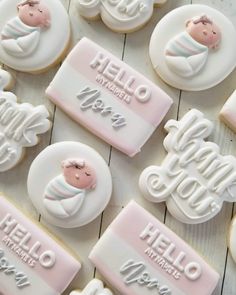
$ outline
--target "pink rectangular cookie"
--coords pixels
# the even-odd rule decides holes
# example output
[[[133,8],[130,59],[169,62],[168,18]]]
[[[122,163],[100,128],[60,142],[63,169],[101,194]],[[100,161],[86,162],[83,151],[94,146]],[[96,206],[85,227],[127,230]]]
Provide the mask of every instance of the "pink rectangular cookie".
[[[130,156],[134,156],[138,152],[160,123],[166,114],[172,104],[172,100],[168,95],[152,82],[110,53],[98,45],[84,37],[72,50],[64,62],[46,91],[47,96],[57,105],[61,108],[76,121],[113,146]]]
[[[111,224],[91,252],[89,257],[103,276],[123,295],[191,295],[211,295],[219,280],[219,275],[188,245],[184,241],[148,212],[132,200],[128,205]]]
[[[67,287],[81,267],[80,263],[43,230],[23,214],[10,203],[4,197],[0,196],[0,294],[7,295],[60,295]]]

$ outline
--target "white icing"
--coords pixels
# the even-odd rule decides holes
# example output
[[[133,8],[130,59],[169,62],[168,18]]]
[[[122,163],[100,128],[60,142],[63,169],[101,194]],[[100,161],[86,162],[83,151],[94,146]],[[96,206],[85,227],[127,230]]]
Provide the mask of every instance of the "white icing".
[[[50,181],[45,190],[44,201],[44,205],[50,214],[51,214],[58,218],[67,218],[77,213],[81,207],[84,201],[85,195],[85,190],[73,187],[66,182],[63,175],[60,175]],[[61,190],[63,186],[63,191]]]
[[[8,86],[11,84],[12,79],[10,74],[6,71],[0,68],[0,93],[2,93],[7,87]]]
[[[187,255],[186,253],[182,251],[176,254],[176,247],[175,243],[165,236],[164,234],[160,233],[159,229],[154,227],[152,223],[148,223],[144,230],[140,234],[139,238],[146,241],[148,246],[150,246],[152,250],[149,248],[144,252],[152,259],[156,259],[157,255],[161,255],[168,263],[175,268],[170,271],[171,268],[168,269],[168,272],[172,274],[176,278],[174,279],[179,279],[183,273],[190,280],[194,281],[200,278],[202,274],[201,266],[197,262],[191,261],[186,264],[185,260]],[[178,271],[179,272],[175,272],[174,269]]]
[[[2,0],[0,3],[0,32],[6,32],[11,38],[7,40],[0,40],[0,58],[1,62],[17,70],[28,72],[40,71],[48,67],[59,59],[68,45],[70,38],[70,24],[68,15],[61,1],[55,0],[48,1],[44,0],[40,1],[48,7],[51,15],[51,23],[49,28],[41,30],[40,28],[32,28],[21,23],[17,19],[17,10],[16,8],[19,3],[19,0]],[[24,36],[15,39],[13,35],[19,26],[20,26]],[[8,25],[13,21],[13,31],[9,29]]]
[[[100,14],[103,21],[108,27],[115,31],[123,32],[127,32],[131,31],[136,30],[147,22],[150,18],[152,16],[154,4],[163,4],[167,0],[150,0],[112,0],[78,0],[79,11],[81,15],[87,18],[93,18]]]
[[[10,276],[8,275],[14,276],[16,286],[20,289],[22,289],[30,285],[29,279],[26,274],[18,270],[17,270],[15,265],[10,263],[3,250],[4,249],[0,249],[0,272],[2,272],[8,276]]]
[[[35,207],[42,215],[46,221],[57,226],[67,228],[78,227],[90,222],[98,216],[105,208],[110,200],[112,188],[112,181],[109,169],[106,163],[100,155],[93,149],[87,146],[77,142],[59,142],[48,147],[37,156],[30,167],[27,184],[29,195]],[[55,206],[54,215],[49,212],[45,205],[45,191],[50,181],[61,174],[61,170],[60,163],[64,160],[70,158],[81,158],[93,165],[97,177],[95,189],[90,190],[86,190],[86,195],[84,196],[82,204],[78,211],[74,212],[70,203],[68,207],[68,201],[59,202]],[[66,209],[63,213],[67,212],[70,215],[65,218],[57,217],[56,214],[60,214],[60,209]],[[77,198],[85,194],[82,190],[74,199],[76,206],[80,205]],[[45,167],[50,167],[50,169],[45,169]],[[45,171],[42,176],[41,171]],[[54,204],[51,204],[51,210]],[[70,214],[71,211],[74,214]]]
[[[52,251],[46,251],[44,252],[40,255],[39,260],[40,264],[45,268],[49,268],[53,267],[56,262],[56,257],[54,252]]]
[[[35,107],[28,103],[18,104],[16,96],[12,93],[2,91],[9,83],[9,77],[4,70],[0,70],[0,172],[5,171],[15,166],[21,158],[24,147],[30,147],[36,145],[38,141],[37,135],[44,133],[50,129],[50,121],[47,119],[49,114],[46,108],[42,105]]]
[[[100,91],[96,89],[91,89],[90,87],[86,87],[80,91],[77,95],[77,98],[82,101],[80,105],[81,110],[85,111],[86,110],[91,108],[95,113],[99,112],[103,116],[110,116],[111,123],[112,127],[117,128],[124,127],[127,123],[125,117],[121,114],[118,113],[113,110],[112,106],[106,105],[105,105],[104,101],[101,96],[100,98],[101,93]]]
[[[170,68],[172,70],[178,75],[185,77],[189,77],[193,76],[201,70],[205,64],[208,56],[208,47],[202,45],[194,40],[187,32],[183,32],[176,36],[168,42],[165,48],[166,53],[165,57],[167,64]],[[169,51],[172,54],[168,54]]]
[[[19,18],[20,17],[16,17],[7,22],[1,31],[1,35],[2,39],[1,41],[2,47],[6,50],[8,54],[18,57],[23,57],[29,55],[34,51],[37,46],[39,42],[40,36],[40,27],[31,27],[23,23]]]
[[[142,85],[134,86],[136,79],[134,76],[127,76],[127,72],[121,67],[117,64],[111,60],[111,58],[105,55],[101,52],[98,52],[90,64],[90,67],[97,70],[97,72],[101,74],[105,79],[107,79],[112,82],[117,86],[121,88],[129,95],[133,95],[139,101],[144,103],[149,101],[151,97],[151,90],[148,85]],[[101,84],[105,84],[106,80],[102,80]]]
[[[137,284],[145,287],[149,290],[157,289],[158,294],[163,295],[171,295],[172,293],[169,287],[164,285],[161,286],[157,278],[152,278],[148,272],[146,270],[146,265],[143,261],[137,262],[131,259],[128,259],[120,268],[120,274],[124,276],[123,281],[128,285],[136,283]]]
[[[191,5],[185,5],[173,10],[163,17],[157,25],[153,32],[150,42],[149,49],[149,53],[153,67],[159,76],[168,84],[179,89],[191,91],[198,91],[210,88],[216,85],[222,81],[232,72],[236,65],[235,53],[236,51],[236,32],[232,23],[220,12],[208,6],[196,4]],[[165,49],[169,41],[180,34],[185,30],[185,22],[193,16],[202,15],[203,13],[209,15],[219,26],[222,34],[222,38],[219,50],[207,56],[207,51],[205,52],[203,48],[201,53],[195,60],[195,57],[187,58],[181,57],[174,59],[168,56],[166,60]],[[201,72],[193,76],[189,80],[178,73],[186,71],[185,75],[188,76],[198,72],[201,67]],[[205,63],[206,56],[208,61]],[[174,66],[175,71],[172,70]]]
[[[228,246],[232,257],[235,263],[236,263],[236,217],[234,216],[233,220],[231,222],[229,230],[228,239]]]
[[[186,223],[201,223],[214,217],[221,209],[224,201],[232,202],[236,201],[236,159],[232,156],[221,156],[217,145],[211,142],[205,142],[204,139],[212,132],[213,124],[205,118],[202,113],[196,110],[191,110],[179,121],[171,120],[166,123],[165,128],[169,133],[164,140],[164,146],[168,153],[161,167],[155,166],[151,166],[145,169],[140,177],[140,188],[146,198],[151,201],[156,202],[166,201],[169,211],[178,219]]]
[[[236,131],[236,92],[235,90],[225,103],[220,112],[220,119],[222,119],[227,125],[229,127],[234,131]]]
[[[88,284],[82,291],[73,291],[69,294],[72,295],[113,295],[113,293],[108,289],[104,287],[103,282],[97,279],[92,279]]]
[[[1,290],[5,288],[7,292],[3,293],[5,295],[9,294],[16,295],[24,294],[25,295],[32,295],[33,292],[35,292],[35,289],[40,290],[40,295],[45,295],[49,294],[58,295],[58,292],[55,292],[55,290],[47,284],[44,280],[39,277],[41,276],[36,275],[34,270],[30,268],[26,265],[20,262],[19,263],[19,258],[13,253],[2,245],[5,255],[10,263],[15,266],[16,266],[16,270],[20,272],[25,274],[28,278],[30,285],[20,288],[16,285],[14,276],[8,274],[7,276],[3,271],[2,273],[0,269],[0,274]]]

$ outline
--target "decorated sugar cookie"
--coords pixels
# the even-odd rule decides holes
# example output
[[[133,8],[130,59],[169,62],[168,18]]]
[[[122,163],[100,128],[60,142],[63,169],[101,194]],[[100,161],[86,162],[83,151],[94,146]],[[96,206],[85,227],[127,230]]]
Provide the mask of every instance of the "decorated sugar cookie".
[[[80,269],[81,265],[74,256],[67,251],[50,235],[30,219],[23,214],[6,199],[0,194],[0,294],[5,295],[58,295],[63,293]]]
[[[83,144],[76,142],[59,142],[48,147],[39,154],[33,162],[30,169],[28,177],[28,189],[29,195],[33,203],[36,208],[48,222],[57,226],[68,228],[78,227],[87,224],[97,217],[106,207],[111,197],[112,185],[111,177],[109,169],[102,157],[93,149]]]
[[[90,260],[94,263],[98,272],[122,295],[199,295],[211,295],[219,282],[219,274],[214,271],[189,245],[143,208],[133,201],[131,201],[108,227],[103,235],[94,247],[89,255]]]
[[[111,29],[115,31],[125,33],[135,31],[139,29],[147,23],[151,17],[153,13],[153,6],[164,4],[168,0],[120,0],[116,1],[110,0],[94,0],[90,1],[86,0],[78,0],[78,6],[80,14],[86,18],[91,19],[97,18],[100,15],[104,23]]]
[[[73,291],[69,294],[72,295],[113,295],[113,293],[108,289],[104,287],[103,282],[97,279],[92,279],[88,284],[82,291],[76,290],[78,291]]]
[[[185,77],[189,77],[193,76],[199,72],[204,66],[207,60],[209,52],[209,49],[216,49],[219,45],[221,38],[221,33],[219,27],[206,15],[201,15],[203,16],[198,16],[191,19],[186,22],[186,31],[180,34],[169,41],[166,46],[165,51],[166,58],[166,62],[170,69],[174,71],[178,75]]]
[[[63,110],[77,122],[81,124],[108,143],[131,157],[140,152],[141,148],[164,118],[172,103],[172,99],[162,90],[156,85],[110,53],[87,38],[82,38],[67,57],[47,89],[46,93],[50,100]]]
[[[232,23],[220,12],[210,7],[203,5],[194,4],[192,5],[184,5],[168,13],[157,25],[153,32],[150,42],[149,52],[152,64],[158,75],[167,83],[177,88],[192,91],[197,91],[206,89],[215,86],[227,77],[233,70],[236,64],[235,51],[236,53],[236,32]]]
[[[21,104],[17,103],[17,98],[13,93],[4,91],[11,83],[12,79],[10,74],[0,68],[0,172],[6,171],[12,168],[21,160],[23,153],[25,147],[30,147],[36,145],[38,142],[38,134],[42,134],[49,130],[51,124],[49,120],[48,121],[49,114],[45,106],[41,105],[35,107],[28,103],[23,103]]]
[[[231,202],[236,202],[236,158],[232,156],[221,156],[218,145],[212,142],[204,141],[211,133],[214,125],[208,120],[204,116],[200,111],[193,109],[186,114],[180,121],[171,120],[166,123],[165,128],[168,133],[164,141],[164,146],[168,153],[161,166],[151,166],[145,169],[140,176],[139,184],[144,197],[153,202],[161,202],[166,201],[167,207],[172,215],[184,223],[195,224],[204,222],[214,217],[221,209],[224,201]]]
[[[42,0],[4,0],[0,2],[0,61],[17,70],[29,72],[34,72],[43,70],[47,68],[52,64],[59,60],[64,52],[69,42],[70,36],[70,27],[68,17],[66,12],[60,1],[54,0],[50,1]]]

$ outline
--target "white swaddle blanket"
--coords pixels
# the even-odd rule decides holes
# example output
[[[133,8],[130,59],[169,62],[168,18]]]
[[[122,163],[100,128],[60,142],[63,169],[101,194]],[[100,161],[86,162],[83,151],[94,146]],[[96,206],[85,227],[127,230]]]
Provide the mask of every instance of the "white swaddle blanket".
[[[194,40],[187,32],[183,32],[172,39],[168,42],[165,48],[165,56],[166,62],[169,68],[174,72],[179,75],[183,77],[190,77],[194,75],[202,69],[206,62],[208,55],[208,47],[201,44]]]
[[[49,213],[50,213],[56,217],[61,218],[67,218],[72,216],[78,212],[83,203],[85,196],[85,190],[77,188],[72,186],[66,182],[63,175],[59,175],[59,176],[50,181],[45,190],[44,199],[44,204]]]
[[[1,46],[5,49],[7,53],[13,56],[22,57],[29,55],[35,49],[39,42],[40,36],[40,27],[32,27],[25,24],[21,21],[19,17],[15,17],[6,23],[1,32]]]

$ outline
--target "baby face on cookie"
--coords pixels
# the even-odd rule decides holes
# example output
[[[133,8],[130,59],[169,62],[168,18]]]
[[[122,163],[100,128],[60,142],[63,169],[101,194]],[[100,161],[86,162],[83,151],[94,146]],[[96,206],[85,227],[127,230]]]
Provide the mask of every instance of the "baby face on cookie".
[[[49,27],[51,18],[49,9],[43,4],[39,1],[30,0],[26,0],[17,6],[18,10],[18,15],[22,22],[29,26],[34,27]]]
[[[193,39],[199,43],[208,47],[209,48],[216,48],[218,47],[221,40],[221,32],[219,27],[210,19],[207,16],[203,15],[205,16],[196,17],[191,19],[186,22],[186,30]]]
[[[84,160],[80,159],[68,159],[62,162],[63,174],[65,179],[67,183],[77,188],[84,189],[91,189],[95,188],[96,184],[96,173],[94,169],[87,163]]]

